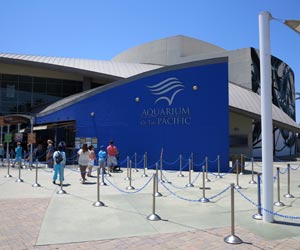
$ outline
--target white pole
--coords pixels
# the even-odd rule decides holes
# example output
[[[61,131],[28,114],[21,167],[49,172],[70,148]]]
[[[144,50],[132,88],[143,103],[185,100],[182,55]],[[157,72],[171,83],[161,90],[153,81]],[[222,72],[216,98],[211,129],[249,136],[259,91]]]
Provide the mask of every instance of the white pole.
[[[263,218],[264,222],[273,222],[273,203],[273,145],[272,132],[273,128],[272,123],[272,115],[271,74],[271,67],[270,44],[270,27],[269,23],[272,18],[271,14],[268,12],[261,12],[259,15],[259,33],[260,55],[260,61],[261,67],[260,71],[261,83],[261,115],[262,137],[262,173],[263,181],[262,198]]]

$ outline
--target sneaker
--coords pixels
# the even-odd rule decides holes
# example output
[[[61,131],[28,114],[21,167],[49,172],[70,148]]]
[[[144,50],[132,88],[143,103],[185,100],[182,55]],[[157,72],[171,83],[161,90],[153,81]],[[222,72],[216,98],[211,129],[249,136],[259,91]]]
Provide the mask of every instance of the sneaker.
[[[56,184],[55,180],[54,179],[52,183],[55,184]]]

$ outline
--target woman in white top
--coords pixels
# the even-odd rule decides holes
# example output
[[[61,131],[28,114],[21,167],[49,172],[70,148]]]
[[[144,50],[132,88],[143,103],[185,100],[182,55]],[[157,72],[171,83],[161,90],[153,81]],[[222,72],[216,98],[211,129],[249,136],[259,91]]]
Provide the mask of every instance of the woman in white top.
[[[89,157],[89,151],[87,145],[88,144],[83,144],[82,148],[77,152],[78,158],[78,162],[81,174],[81,183],[84,184],[86,180],[86,170],[88,165]]]

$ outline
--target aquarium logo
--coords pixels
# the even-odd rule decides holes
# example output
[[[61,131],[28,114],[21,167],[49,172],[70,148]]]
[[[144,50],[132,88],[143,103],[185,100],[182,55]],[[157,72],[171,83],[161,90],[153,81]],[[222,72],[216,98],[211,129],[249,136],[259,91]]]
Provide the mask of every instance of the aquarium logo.
[[[151,93],[154,95],[158,96],[154,103],[155,104],[159,102],[164,100],[167,101],[168,105],[171,106],[173,102],[176,95],[180,92],[184,90],[184,85],[177,78],[171,77],[158,83],[151,86],[147,86]]]

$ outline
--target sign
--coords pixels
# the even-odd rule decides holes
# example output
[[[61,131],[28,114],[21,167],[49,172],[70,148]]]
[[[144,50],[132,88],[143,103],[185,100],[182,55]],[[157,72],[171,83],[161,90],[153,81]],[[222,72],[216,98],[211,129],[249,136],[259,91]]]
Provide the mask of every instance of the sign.
[[[23,134],[21,133],[15,133],[14,140],[16,142],[22,142],[23,138]]]
[[[29,144],[33,144],[36,143],[36,133],[28,133],[28,142]]]
[[[8,134],[5,134],[4,138],[4,142],[7,143],[11,143],[12,141],[12,134],[10,133],[6,133]]]

